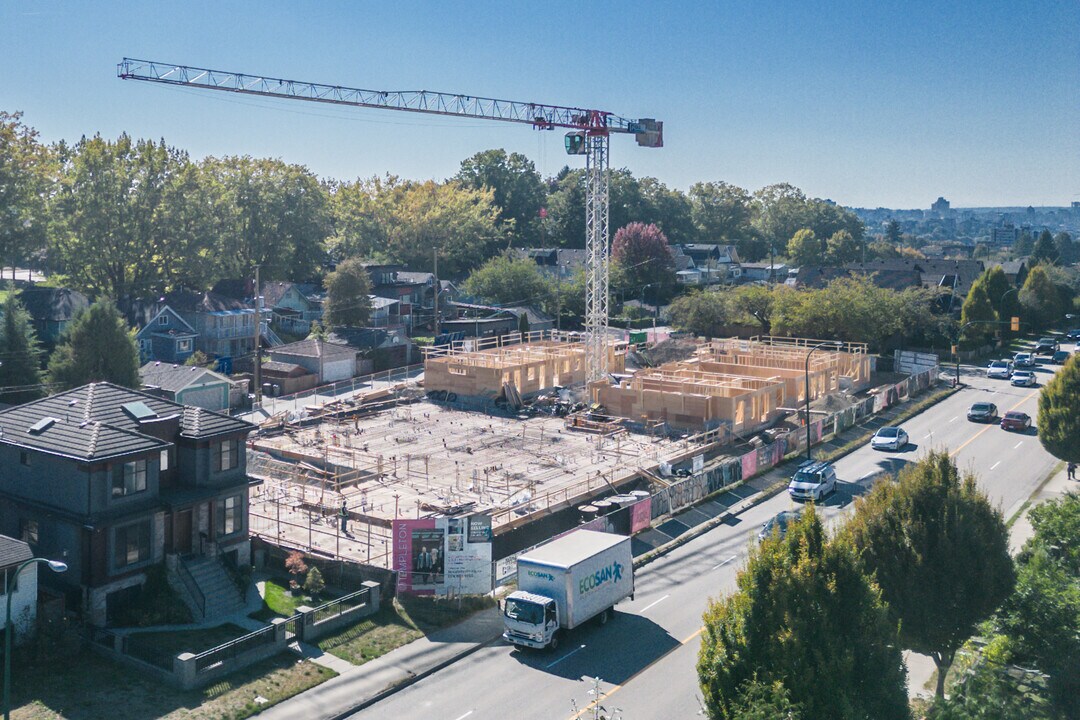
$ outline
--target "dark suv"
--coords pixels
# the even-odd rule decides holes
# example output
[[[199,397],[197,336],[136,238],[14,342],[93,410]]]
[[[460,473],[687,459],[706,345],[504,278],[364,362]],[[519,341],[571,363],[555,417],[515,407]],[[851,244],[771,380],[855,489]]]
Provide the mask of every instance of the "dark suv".
[[[1033,351],[1036,354],[1052,354],[1060,349],[1059,343],[1056,339],[1049,337],[1045,337],[1038,340]]]

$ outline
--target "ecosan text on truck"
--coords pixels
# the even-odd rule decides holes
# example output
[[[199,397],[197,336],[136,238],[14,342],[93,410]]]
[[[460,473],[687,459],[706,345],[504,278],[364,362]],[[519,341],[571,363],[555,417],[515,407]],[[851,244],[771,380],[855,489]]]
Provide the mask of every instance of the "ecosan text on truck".
[[[505,630],[503,637],[513,644],[533,648],[557,648],[561,631],[570,630],[597,616],[601,625],[607,622],[615,604],[634,593],[633,562],[630,537],[588,530],[577,530],[529,552],[517,559],[518,589],[504,599],[503,610]]]

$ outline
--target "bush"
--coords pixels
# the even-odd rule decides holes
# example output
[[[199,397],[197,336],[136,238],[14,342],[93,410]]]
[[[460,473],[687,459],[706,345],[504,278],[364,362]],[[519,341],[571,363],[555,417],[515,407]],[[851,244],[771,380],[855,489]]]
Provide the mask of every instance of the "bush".
[[[122,626],[146,627],[155,625],[184,624],[192,622],[191,612],[181,599],[168,583],[164,563],[160,563],[147,568],[147,579],[132,602],[128,603],[118,611],[115,620],[115,625]]]
[[[305,591],[312,596],[316,596],[320,594],[326,586],[322,575],[317,567],[312,566],[308,572],[303,586]]]
[[[287,556],[285,563],[285,567],[293,577],[289,583],[291,589],[294,591],[302,587],[298,579],[307,573],[308,567],[304,559],[304,555],[299,551],[294,551]]]

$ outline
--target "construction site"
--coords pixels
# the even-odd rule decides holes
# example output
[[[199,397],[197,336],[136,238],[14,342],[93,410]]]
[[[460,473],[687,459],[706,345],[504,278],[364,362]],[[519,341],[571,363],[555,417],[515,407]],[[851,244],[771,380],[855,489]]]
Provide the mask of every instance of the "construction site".
[[[584,346],[571,335],[534,333],[484,341],[467,341],[427,350],[424,376],[267,420],[250,440],[249,474],[262,481],[252,490],[250,520],[252,533],[316,552],[388,568],[392,555],[391,530],[394,519],[488,514],[495,537],[559,511],[615,496],[649,492],[682,467],[688,472],[693,458],[713,459],[794,413],[805,403],[806,358],[815,341],[774,338],[693,342],[691,357],[650,367],[626,368],[626,357],[643,358],[620,341],[607,344],[610,375],[592,383],[584,383]],[[856,344],[812,352],[809,364],[810,398],[862,390],[870,384],[870,362],[864,346]],[[344,531],[339,527],[343,502],[348,520]]]

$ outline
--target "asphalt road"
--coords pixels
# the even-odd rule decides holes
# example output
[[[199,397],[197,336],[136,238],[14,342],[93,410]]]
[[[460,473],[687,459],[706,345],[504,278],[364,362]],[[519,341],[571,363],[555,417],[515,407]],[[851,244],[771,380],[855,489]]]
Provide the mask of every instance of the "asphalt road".
[[[557,653],[518,650],[500,641],[352,716],[362,718],[474,720],[510,716],[517,720],[592,717],[583,711],[590,701],[591,678],[602,678],[603,704],[609,710],[620,707],[623,719],[694,718],[701,710],[695,669],[702,615],[709,597],[731,592],[749,546],[762,524],[775,514],[796,504],[784,493],[767,500],[644,567],[638,574],[634,601],[621,603],[613,620],[604,627],[588,626],[565,637]],[[978,368],[964,368],[964,389],[904,424],[912,444],[902,452],[882,452],[863,447],[836,462],[839,489],[820,506],[829,525],[841,522],[856,495],[863,493],[882,472],[893,472],[932,449],[948,449],[962,469],[976,473],[980,485],[1009,518],[1024,502],[1058,462],[1043,450],[1033,429],[1029,434],[1002,431],[996,424],[974,424],[966,419],[966,409],[976,401],[994,402],[1002,413],[1016,408],[1036,418],[1039,388],[1015,388],[1006,381],[987,380]],[[1040,382],[1053,373],[1053,366],[1039,367]]]

